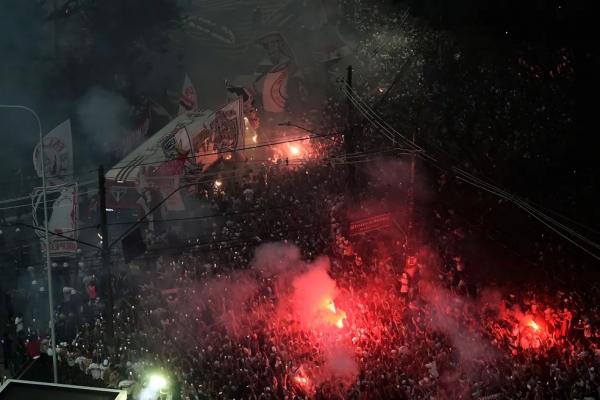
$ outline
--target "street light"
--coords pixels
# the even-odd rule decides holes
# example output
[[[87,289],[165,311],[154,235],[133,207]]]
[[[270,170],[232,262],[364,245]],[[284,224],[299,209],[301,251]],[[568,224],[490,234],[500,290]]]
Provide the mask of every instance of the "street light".
[[[49,313],[51,333],[51,342],[53,365],[53,379],[54,383],[58,383],[56,342],[55,331],[52,288],[52,271],[50,255],[48,224],[48,209],[47,202],[46,179],[43,134],[41,122],[39,116],[35,111],[28,107],[20,105],[6,105],[0,104],[0,108],[11,109],[17,109],[26,111],[33,115],[38,125],[39,133],[39,140],[41,148],[42,182],[44,209],[44,218],[45,226],[44,230],[45,234],[46,259],[48,282]]]

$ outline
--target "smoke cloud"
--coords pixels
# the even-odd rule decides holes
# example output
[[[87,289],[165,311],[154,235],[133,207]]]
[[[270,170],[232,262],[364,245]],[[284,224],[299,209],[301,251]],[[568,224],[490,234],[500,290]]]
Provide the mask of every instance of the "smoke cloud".
[[[458,296],[447,289],[438,285],[424,282],[419,288],[423,297],[430,305],[432,318],[431,323],[433,328],[442,332],[447,336],[452,344],[456,349],[463,367],[467,369],[472,361],[496,359],[497,355],[495,351],[485,339],[477,335],[468,324],[460,320],[464,310],[469,309],[469,315],[477,315],[477,310],[481,310],[485,309],[480,302],[471,300]],[[494,298],[497,296],[489,294],[490,298]]]
[[[77,114],[80,127],[87,140],[90,147],[94,148],[93,154],[113,153],[111,146],[127,133],[129,128],[127,123],[130,107],[126,100],[118,94],[99,87],[94,87],[87,92],[82,98],[77,107]],[[97,150],[102,148],[102,152]]]
[[[338,292],[336,283],[329,274],[329,261],[327,257],[320,257],[310,263],[302,260],[300,250],[296,246],[284,243],[266,243],[257,248],[249,269],[244,271],[239,271],[207,281],[199,290],[191,312],[197,315],[210,310],[212,324],[223,327],[230,337],[237,338],[252,334],[256,326],[267,326],[279,332],[297,328],[310,336],[312,343],[321,349],[321,359],[308,360],[303,364],[305,369],[311,372],[312,379],[316,382],[323,382],[335,379],[341,382],[350,382],[357,376],[359,368],[354,358],[353,348],[340,339],[346,316],[345,312],[336,308],[334,301]]]

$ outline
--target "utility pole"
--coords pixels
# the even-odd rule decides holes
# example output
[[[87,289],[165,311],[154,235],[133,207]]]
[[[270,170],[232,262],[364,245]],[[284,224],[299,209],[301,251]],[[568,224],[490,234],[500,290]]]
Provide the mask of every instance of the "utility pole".
[[[100,215],[101,219],[100,223],[101,229],[102,251],[102,259],[103,269],[106,275],[106,290],[107,296],[105,312],[106,324],[106,332],[109,346],[111,345],[114,337],[113,304],[112,277],[112,269],[110,261],[110,254],[107,222],[106,199],[106,194],[104,170],[103,166],[100,166],[98,170],[99,191],[100,203]]]
[[[41,152],[39,160],[41,165],[44,212],[44,238],[46,265],[47,269],[49,321],[51,334],[51,341],[53,372],[53,379],[54,383],[58,383],[58,374],[57,357],[55,327],[54,314],[53,291],[53,285],[49,238],[50,233],[48,227],[48,209],[47,194],[45,156],[45,152],[43,136],[43,131],[40,118],[35,111],[28,107],[20,105],[12,105],[0,104],[0,108],[13,109],[18,109],[26,111],[33,115],[38,125],[39,140],[39,144]]]
[[[347,68],[346,86],[348,115],[348,124],[344,138],[345,150],[347,156],[355,152],[354,121],[353,114],[354,110],[351,98],[352,94],[351,92],[352,88],[352,67],[350,64]],[[356,180],[356,172],[355,165],[349,162],[346,157],[348,178],[348,191],[353,195],[355,194]]]

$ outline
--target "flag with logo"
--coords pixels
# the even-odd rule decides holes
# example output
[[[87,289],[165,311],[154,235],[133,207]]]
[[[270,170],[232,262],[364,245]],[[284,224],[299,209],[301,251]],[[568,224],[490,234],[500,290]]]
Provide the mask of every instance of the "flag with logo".
[[[224,155],[224,154],[242,150],[245,144],[244,139],[245,127],[243,117],[243,101],[241,97],[224,106],[211,114],[204,120],[202,125],[191,134],[192,144],[196,157],[196,163],[201,166],[204,172]]]
[[[143,166],[150,166],[159,170],[160,174],[166,176],[185,174],[186,168],[206,170],[217,161],[228,153],[240,153],[244,146],[244,136],[245,130],[243,112],[243,101],[240,97],[215,111],[211,110],[204,110],[196,112],[189,112],[178,116],[157,132],[108,171],[106,176],[107,182],[113,182],[118,186],[133,185],[140,178]]]
[[[70,180],[73,174],[73,154],[71,128],[70,120],[66,120],[51,131],[43,138],[43,150],[44,156],[42,165],[42,148],[41,143],[37,144],[34,150],[33,159],[34,167],[38,175],[42,178],[44,166],[46,178],[51,185],[58,185],[68,180]]]
[[[197,111],[197,94],[196,90],[191,81],[188,75],[186,73],[185,77],[181,95],[180,97],[178,115],[180,115],[186,112]]]
[[[280,113],[285,111],[288,95],[287,88],[290,66],[289,62],[277,66],[272,69],[261,78],[259,86],[262,90],[262,101],[264,110],[273,113]]]

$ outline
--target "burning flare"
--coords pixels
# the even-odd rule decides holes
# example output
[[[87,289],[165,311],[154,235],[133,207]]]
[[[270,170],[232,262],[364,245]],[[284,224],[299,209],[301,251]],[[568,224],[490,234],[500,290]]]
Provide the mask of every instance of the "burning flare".
[[[343,322],[346,317],[346,313],[341,310],[338,311],[332,299],[326,299],[324,302],[324,307],[326,311],[325,315],[325,319],[327,323],[334,325],[339,329],[343,328],[344,324]]]
[[[538,332],[540,331],[540,327],[539,326],[534,320],[531,320],[528,324],[534,331]]]

